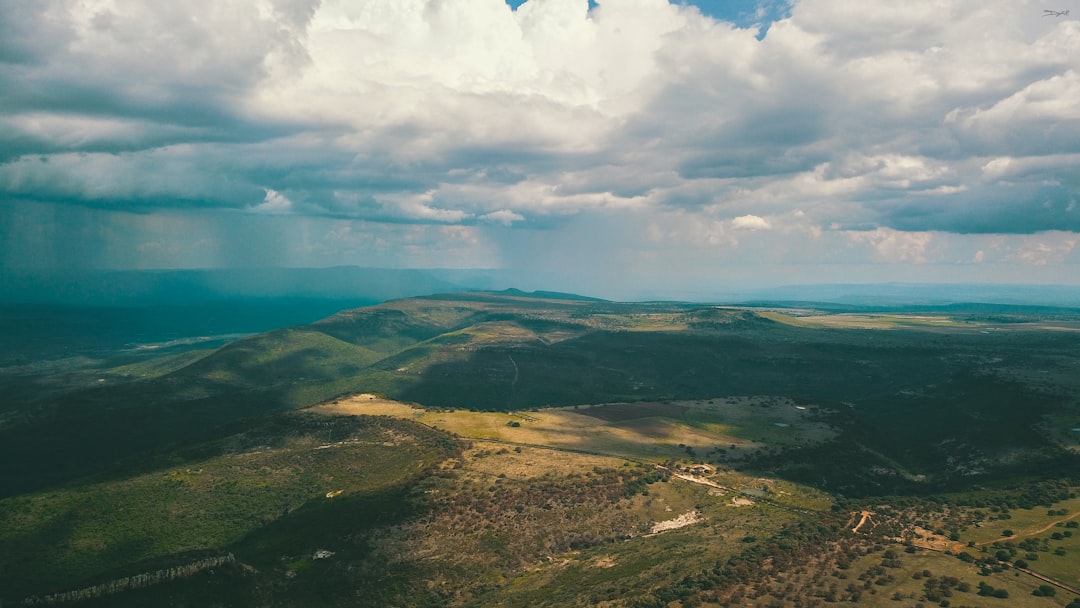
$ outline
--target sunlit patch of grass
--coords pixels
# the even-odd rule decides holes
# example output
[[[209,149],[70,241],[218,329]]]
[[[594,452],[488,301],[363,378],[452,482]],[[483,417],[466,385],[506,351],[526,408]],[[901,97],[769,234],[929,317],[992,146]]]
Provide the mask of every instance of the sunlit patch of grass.
[[[1031,592],[1043,583],[1033,577],[1008,569],[985,576],[979,575],[979,567],[962,561],[953,556],[918,549],[915,553],[906,553],[898,544],[886,547],[898,556],[892,565],[899,563],[899,567],[885,568],[867,579],[873,582],[873,594],[864,593],[858,602],[859,606],[884,607],[912,605],[924,597],[927,571],[935,578],[954,577],[968,585],[969,591],[952,591],[953,595],[947,599],[951,605],[966,605],[1032,608],[1050,608],[1062,605],[1053,599],[1033,596]],[[884,551],[879,550],[853,561],[843,573],[851,580],[856,580],[869,570],[881,567]],[[986,583],[996,589],[1003,589],[1009,594],[1005,599],[977,595],[979,583]],[[924,606],[937,605],[937,601],[931,602],[923,599]],[[896,593],[903,597],[904,601],[895,600]],[[888,578],[878,583],[884,576]]]
[[[988,324],[972,322],[941,314],[891,314],[845,313],[795,316],[773,311],[764,311],[757,313],[763,317],[781,323],[799,327],[849,329],[910,329],[944,327],[953,328],[990,326]]]
[[[1056,579],[1076,588],[1080,588],[1080,529],[1070,529],[1062,527],[1057,527],[1038,536],[1046,541],[1046,547],[1050,550],[1037,553],[1039,560],[1030,562],[1028,567],[1032,570]],[[1072,536],[1054,540],[1053,533],[1063,534],[1066,530],[1072,532]]]
[[[539,336],[535,332],[525,328],[516,323],[503,321],[504,322],[491,322],[479,323],[462,330],[445,334],[443,336],[452,336],[457,335],[468,336],[472,342],[483,344],[490,344],[502,342],[520,343],[539,340]]]
[[[628,314],[608,315],[602,314],[594,315],[589,318],[589,324],[594,327],[627,331],[682,331],[687,329],[688,325],[684,315],[680,313],[655,313],[651,314]]]
[[[635,413],[655,414],[666,411],[685,414],[708,407],[708,417],[720,417],[726,406],[719,400],[665,404],[644,404],[635,411],[634,404],[615,404],[611,412],[604,412],[604,406],[551,409],[507,413],[420,408],[366,394],[336,400],[311,409],[316,412],[331,415],[354,414],[385,415],[415,421],[471,439],[493,443],[478,443],[476,449],[500,451],[513,469],[500,472],[515,478],[524,478],[530,466],[550,460],[552,468],[569,470],[581,458],[599,458],[598,463],[623,458],[642,463],[700,462],[716,449],[760,449],[763,444],[740,439],[730,434],[717,434],[682,421],[654,415],[640,418],[631,417]],[[828,508],[832,501],[827,495],[787,482],[749,477],[723,468],[710,479],[727,487],[761,493],[772,500],[814,510]],[[781,408],[785,416],[810,423],[811,409],[797,409],[785,400],[783,404],[767,407],[759,404],[775,402],[735,398],[732,402],[750,433],[763,434],[752,425],[755,414],[769,416],[760,428],[774,432],[799,433],[794,427],[773,431],[771,410]],[[705,427],[728,428],[718,423],[702,423]]]
[[[964,542],[973,541],[977,543],[990,543],[1002,539],[1006,530],[1018,535],[1020,540],[1029,535],[1050,534],[1052,530],[1042,533],[1036,532],[1058,521],[1074,516],[1074,521],[1080,521],[1080,516],[1076,516],[1080,512],[1080,496],[1055,504],[1050,507],[1038,507],[1031,509],[1010,509],[1008,513],[1008,519],[996,519],[992,521],[983,521],[976,527],[972,527],[962,533],[961,540]],[[1050,514],[1051,511],[1058,511],[1062,509],[1067,510],[1067,515]]]
[[[567,475],[584,473],[597,468],[611,468],[624,466],[625,462],[622,458],[574,453],[524,446],[509,446],[499,443],[476,441],[473,448],[465,456],[474,456],[477,452],[495,453],[499,458],[474,458],[468,464],[469,469],[494,477],[504,475],[511,479],[522,481],[539,478],[549,475]]]
[[[813,419],[814,411],[785,399],[757,398],[740,398],[664,403],[620,404],[547,409],[523,412],[478,412],[414,407],[366,394],[336,400],[312,409],[322,413],[387,415],[413,420],[469,438],[539,445],[619,456],[656,462],[691,457],[716,449],[757,449],[766,445],[788,445],[823,441],[834,434],[827,424]]]

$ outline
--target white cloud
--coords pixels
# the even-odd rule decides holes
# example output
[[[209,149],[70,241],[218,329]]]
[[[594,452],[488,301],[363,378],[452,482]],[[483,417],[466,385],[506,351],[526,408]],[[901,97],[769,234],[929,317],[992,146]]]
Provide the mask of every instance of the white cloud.
[[[252,207],[251,210],[257,213],[278,214],[289,213],[293,211],[293,203],[284,195],[272,189],[266,189],[263,202]]]
[[[590,11],[586,0],[530,0],[514,11],[500,0],[196,0],[182,4],[131,0],[26,3],[0,0],[0,11],[18,26],[0,26],[0,86],[8,93],[0,123],[0,195],[117,209],[222,208],[380,223],[468,228],[474,238],[485,230],[569,230],[577,216],[598,217],[656,247],[776,252],[771,259],[798,257],[793,246],[774,239],[782,233],[826,261],[843,257],[906,263],[940,261],[937,250],[969,233],[1080,233],[1076,141],[1080,141],[1080,20],[1042,18],[1041,6],[1014,0],[949,0],[933,3],[838,0],[800,0],[764,37],[664,0],[606,0]],[[971,261],[980,250],[988,261],[1065,263],[1064,245],[1057,241],[1045,252],[1017,236],[1011,254],[957,246],[950,259]]]
[[[519,222],[525,220],[524,216],[507,209],[502,209],[497,211],[492,212],[482,215],[477,218],[482,221],[501,224],[505,226],[509,226],[515,222]]]
[[[857,231],[847,232],[850,242],[869,245],[873,249],[876,260],[887,263],[918,263],[923,264],[928,262],[928,250],[934,239],[934,234],[927,232],[902,232],[885,228],[879,228],[872,231],[861,232]]]
[[[1080,240],[1074,235],[1052,235],[1030,237],[1025,239],[1013,247],[1009,255],[1010,259],[1030,266],[1045,266],[1055,264],[1061,264],[1073,251]]]
[[[772,227],[770,222],[763,218],[755,215],[744,215],[735,218],[731,221],[733,228],[740,230],[751,230],[749,231],[766,230]]]
[[[456,223],[470,218],[471,214],[461,210],[444,208],[436,206],[436,192],[430,191],[420,195],[410,196],[389,196],[385,197],[387,207],[398,210],[403,216],[410,219],[423,220],[439,223]]]

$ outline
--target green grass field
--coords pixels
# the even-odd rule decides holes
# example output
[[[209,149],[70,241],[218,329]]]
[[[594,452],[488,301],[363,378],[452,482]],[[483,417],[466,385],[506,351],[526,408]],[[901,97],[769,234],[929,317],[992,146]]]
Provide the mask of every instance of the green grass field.
[[[925,606],[940,605],[940,601],[947,600],[950,605],[960,606],[1042,608],[1063,606],[1068,603],[1067,592],[1061,592],[1062,597],[1045,598],[1033,596],[1031,592],[1044,583],[1027,575],[1009,569],[986,576],[980,575],[979,568],[944,554],[920,550],[913,554],[906,553],[900,546],[892,546],[890,550],[897,555],[898,565],[882,568],[884,550],[873,552],[853,562],[847,570],[847,580],[856,580],[861,587],[865,581],[858,579],[868,571],[882,571],[866,579],[873,583],[865,594],[861,595],[857,605],[875,607],[898,606],[914,606],[920,602]],[[960,591],[954,587],[945,595],[938,595],[936,601],[927,598],[927,582],[932,578],[941,579],[952,577],[967,585],[967,591]],[[1007,599],[977,595],[980,582],[1007,591]]]
[[[979,544],[991,543],[1000,540],[1005,536],[1004,531],[1008,530],[1020,538],[1036,534],[1057,522],[1077,517],[1080,513],[1080,497],[1056,503],[1049,507],[1039,507],[1030,509],[1018,508],[1009,510],[1007,519],[999,519],[980,523],[978,527],[973,527],[966,530],[963,535],[964,542],[973,541]],[[1056,512],[1060,510],[1065,510],[1067,514],[1061,515]],[[1056,513],[1050,514],[1051,510]]]
[[[980,551],[993,554],[1002,547],[1013,549],[1017,553],[1013,559],[1024,559],[1030,569],[1054,578],[1076,588],[1080,588],[1080,497],[1032,509],[1011,509],[1008,513],[1008,518],[982,522],[961,532],[960,539],[961,543],[974,542]]]

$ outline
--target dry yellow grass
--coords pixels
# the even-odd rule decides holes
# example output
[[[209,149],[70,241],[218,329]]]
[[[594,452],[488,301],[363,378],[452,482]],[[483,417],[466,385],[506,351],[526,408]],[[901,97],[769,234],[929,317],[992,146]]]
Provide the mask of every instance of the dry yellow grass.
[[[519,446],[511,449],[502,444],[482,441],[477,441],[472,449],[464,454],[468,469],[494,477],[501,475],[517,480],[527,480],[552,474],[562,476],[590,471],[596,468],[613,468],[621,465],[626,461],[620,458],[561,452],[542,448],[523,447]],[[498,458],[478,458],[479,453],[498,451]]]
[[[729,456],[745,454],[770,446],[815,444],[833,437],[836,432],[828,424],[816,419],[814,407],[797,405],[788,399],[764,396],[729,397],[704,400],[607,404],[516,412],[486,412],[427,409],[381,398],[371,394],[358,394],[315,406],[311,411],[331,415],[382,415],[411,420],[470,439],[588,453],[651,462],[700,458],[715,449],[724,449]]]
[[[686,456],[684,445],[706,450],[719,445],[725,446],[733,445],[753,449],[762,445],[735,436],[700,429],[668,419],[656,418],[641,419],[628,423],[612,423],[568,409],[554,409],[513,413],[429,410],[385,399],[369,394],[359,394],[314,407],[311,411],[334,415],[384,415],[411,420],[475,440],[488,440],[527,445],[535,445],[658,462]]]
[[[1070,320],[1062,320],[1004,323],[957,318],[942,314],[854,313],[816,314],[799,316],[773,311],[764,311],[757,313],[762,317],[781,323],[801,327],[845,329],[929,329],[945,327],[951,329],[987,331],[1056,331],[1075,332],[1080,331],[1080,324]]]

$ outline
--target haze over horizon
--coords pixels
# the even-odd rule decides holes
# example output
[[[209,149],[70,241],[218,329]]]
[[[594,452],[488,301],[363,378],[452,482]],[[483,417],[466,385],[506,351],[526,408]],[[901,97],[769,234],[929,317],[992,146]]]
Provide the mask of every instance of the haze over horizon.
[[[1080,285],[1080,23],[1075,16],[1044,16],[1044,8],[1080,10],[1072,0],[1051,7],[1025,0],[927,2],[580,0],[196,0],[179,5],[141,0],[0,0],[0,267],[32,275],[87,270],[369,267],[491,269],[520,278],[515,286],[606,296],[637,291],[679,294],[721,285],[742,289],[817,283],[975,283]]]

